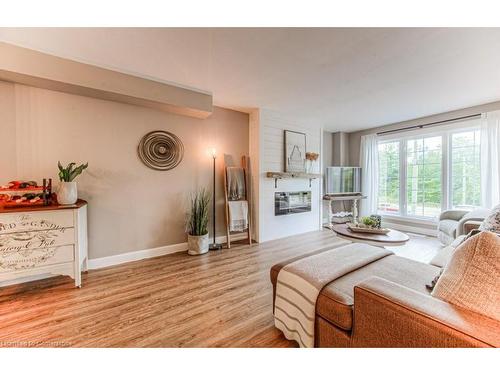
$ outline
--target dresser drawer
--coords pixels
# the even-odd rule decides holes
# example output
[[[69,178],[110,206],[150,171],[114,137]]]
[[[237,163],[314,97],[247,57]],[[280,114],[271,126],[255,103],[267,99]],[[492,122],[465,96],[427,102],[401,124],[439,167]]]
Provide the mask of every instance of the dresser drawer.
[[[32,249],[16,252],[0,253],[0,274],[3,273],[30,269],[61,263],[73,262],[74,258],[74,246],[71,245],[56,247]]]
[[[74,228],[61,228],[59,229],[30,231],[9,233],[5,234],[0,234],[0,256],[4,254],[15,252],[20,252],[39,248],[43,249],[73,244],[75,243],[75,235]]]
[[[43,230],[56,229],[74,227],[74,223],[73,210],[67,209],[61,210],[49,210],[37,212],[9,213],[0,215],[0,235],[4,234],[20,232]]]

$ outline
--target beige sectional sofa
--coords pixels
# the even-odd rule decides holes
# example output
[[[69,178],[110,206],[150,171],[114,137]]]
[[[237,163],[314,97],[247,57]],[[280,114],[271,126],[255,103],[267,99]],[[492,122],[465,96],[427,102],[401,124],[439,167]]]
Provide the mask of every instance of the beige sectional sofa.
[[[500,346],[500,322],[484,316],[453,305],[431,296],[430,292],[426,287],[441,270],[438,266],[418,262],[395,255],[390,255],[336,279],[321,290],[316,303],[315,330],[315,347],[496,347]],[[298,257],[272,266],[270,274],[275,294],[278,274],[282,267],[300,258]]]

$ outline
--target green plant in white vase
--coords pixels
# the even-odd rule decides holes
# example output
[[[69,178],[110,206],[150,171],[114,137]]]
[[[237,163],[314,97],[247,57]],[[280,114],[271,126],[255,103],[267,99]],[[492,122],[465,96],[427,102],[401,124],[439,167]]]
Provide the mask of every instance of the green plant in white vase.
[[[193,255],[200,255],[208,252],[209,248],[208,223],[210,195],[206,189],[202,189],[192,194],[190,204],[190,211],[188,215],[187,225],[188,237],[188,254]]]
[[[64,205],[68,205],[75,204],[78,198],[77,189],[77,185],[75,179],[78,176],[88,167],[88,163],[82,164],[76,167],[76,163],[72,162],[65,167],[62,166],[61,162],[58,162],[60,184],[57,193],[57,199],[58,203]]]

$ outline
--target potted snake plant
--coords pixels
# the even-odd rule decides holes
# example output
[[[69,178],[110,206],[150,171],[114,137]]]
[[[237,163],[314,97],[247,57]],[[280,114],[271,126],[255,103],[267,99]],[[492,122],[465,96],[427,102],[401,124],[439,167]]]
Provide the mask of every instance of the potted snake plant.
[[[64,168],[60,162],[58,162],[60,184],[57,193],[57,200],[59,204],[64,205],[70,205],[75,204],[78,198],[76,181],[73,180],[78,176],[88,167],[88,163],[75,167],[77,163],[71,162]]]
[[[208,223],[210,197],[208,190],[202,189],[192,194],[190,204],[190,211],[188,215],[187,227],[188,235],[188,255],[200,255],[208,252],[209,248]]]

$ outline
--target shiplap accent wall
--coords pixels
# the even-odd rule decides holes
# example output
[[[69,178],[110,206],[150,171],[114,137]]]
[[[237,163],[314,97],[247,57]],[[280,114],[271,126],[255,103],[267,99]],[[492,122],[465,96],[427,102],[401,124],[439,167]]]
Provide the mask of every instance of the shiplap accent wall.
[[[274,180],[266,177],[266,171],[284,171],[284,130],[289,130],[306,133],[306,145],[307,151],[316,152],[321,155],[322,129],[320,125],[295,120],[276,112],[264,109],[259,109],[258,124],[251,124],[254,130],[250,137],[259,135],[259,172],[258,185],[254,190],[258,197],[258,218],[257,239],[261,242],[321,229],[321,193],[322,180],[313,180],[310,188],[308,179],[289,179],[279,180],[276,189],[274,185]],[[311,212],[279,216],[274,216],[274,193],[284,191],[308,191],[312,191],[312,208]],[[317,160],[314,172],[319,173],[321,160]]]

